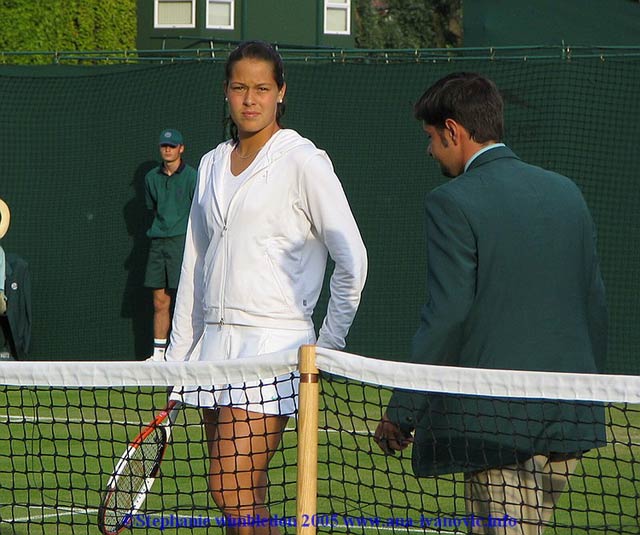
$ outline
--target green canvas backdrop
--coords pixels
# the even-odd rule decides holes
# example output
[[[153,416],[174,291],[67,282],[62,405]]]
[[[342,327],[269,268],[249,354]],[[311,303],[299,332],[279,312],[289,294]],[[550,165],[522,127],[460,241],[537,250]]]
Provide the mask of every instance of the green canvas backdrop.
[[[596,57],[570,61],[558,59],[472,60],[425,63],[290,62],[287,66],[288,89],[285,122],[329,153],[340,176],[369,251],[370,271],[360,310],[349,338],[348,352],[397,360],[406,355],[426,293],[423,221],[423,196],[445,179],[426,154],[427,140],[412,113],[412,104],[432,81],[453,70],[476,70],[494,78],[506,97],[507,143],[524,159],[571,176],[584,192],[599,229],[599,247],[611,310],[610,372],[639,373],[640,330],[640,188],[638,181],[637,123],[640,116],[640,60],[634,58],[603,60]],[[31,359],[136,359],[150,355],[152,308],[149,291],[141,287],[148,246],[145,234],[149,221],[143,197],[143,176],[158,161],[157,138],[162,127],[180,128],[186,138],[185,160],[196,167],[201,155],[224,139],[223,64],[210,62],[159,65],[0,67],[0,153],[3,165],[0,181],[0,196],[12,206],[12,225],[2,244],[6,251],[17,253],[29,261],[33,292],[33,330]],[[320,320],[327,297],[323,295],[317,314]]]

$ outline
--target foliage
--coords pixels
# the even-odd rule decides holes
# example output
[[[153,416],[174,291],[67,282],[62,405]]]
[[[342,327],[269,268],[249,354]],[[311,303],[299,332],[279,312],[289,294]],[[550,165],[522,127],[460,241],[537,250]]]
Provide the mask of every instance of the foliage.
[[[51,55],[33,54],[33,51],[130,50],[135,49],[137,26],[137,0],[0,0],[0,63],[52,63],[55,58]],[[355,6],[354,14],[357,46],[361,48],[439,48],[460,46],[462,30],[462,0],[354,0]],[[25,56],[2,56],[2,51],[25,51]]]
[[[136,34],[136,0],[0,0],[0,19],[2,23],[0,30],[0,50],[9,51],[64,51],[87,50],[118,50],[135,48]],[[53,61],[50,56],[36,55],[27,55],[10,58],[12,63],[40,63]]]
[[[355,0],[356,43],[359,48],[442,48],[460,46],[462,38],[462,0]]]

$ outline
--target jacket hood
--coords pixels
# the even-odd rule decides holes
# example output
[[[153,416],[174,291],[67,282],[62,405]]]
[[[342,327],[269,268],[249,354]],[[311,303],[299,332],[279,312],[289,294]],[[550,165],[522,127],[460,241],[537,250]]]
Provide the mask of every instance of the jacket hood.
[[[281,129],[274,134],[265,145],[265,149],[260,156],[260,159],[265,159],[269,162],[274,162],[291,151],[299,147],[306,147],[316,149],[315,145],[309,140],[303,137],[295,131],[290,129]],[[236,144],[232,139],[220,145],[214,150],[216,159],[231,152]]]

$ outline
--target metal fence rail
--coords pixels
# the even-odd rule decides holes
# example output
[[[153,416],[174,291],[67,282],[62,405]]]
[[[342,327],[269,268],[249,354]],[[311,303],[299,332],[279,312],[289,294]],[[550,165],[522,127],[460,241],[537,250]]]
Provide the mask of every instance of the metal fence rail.
[[[511,61],[557,59],[567,60],[587,58],[613,59],[640,58],[640,46],[631,47],[621,46],[571,46],[564,43],[560,45],[469,48],[419,49],[340,49],[323,47],[303,48],[287,45],[276,45],[285,61],[315,62],[386,63],[424,63],[469,60],[492,60]],[[209,46],[202,46],[174,49],[132,50],[0,51],[0,64],[76,64],[89,65],[127,63],[156,63],[218,61],[225,61],[229,53],[235,46],[236,42],[229,42],[224,45],[209,42]],[[199,39],[194,42],[201,46],[207,39]]]

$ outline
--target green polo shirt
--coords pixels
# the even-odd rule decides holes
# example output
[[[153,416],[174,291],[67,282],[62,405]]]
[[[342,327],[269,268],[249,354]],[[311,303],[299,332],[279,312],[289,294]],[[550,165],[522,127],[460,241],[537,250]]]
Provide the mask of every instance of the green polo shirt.
[[[150,228],[147,232],[147,236],[151,238],[166,238],[180,236],[186,234],[189,211],[194,194],[197,177],[196,170],[182,161],[177,171],[171,176],[166,175],[163,164],[151,170],[145,177],[145,197],[146,205],[149,209],[154,211],[154,219]]]

